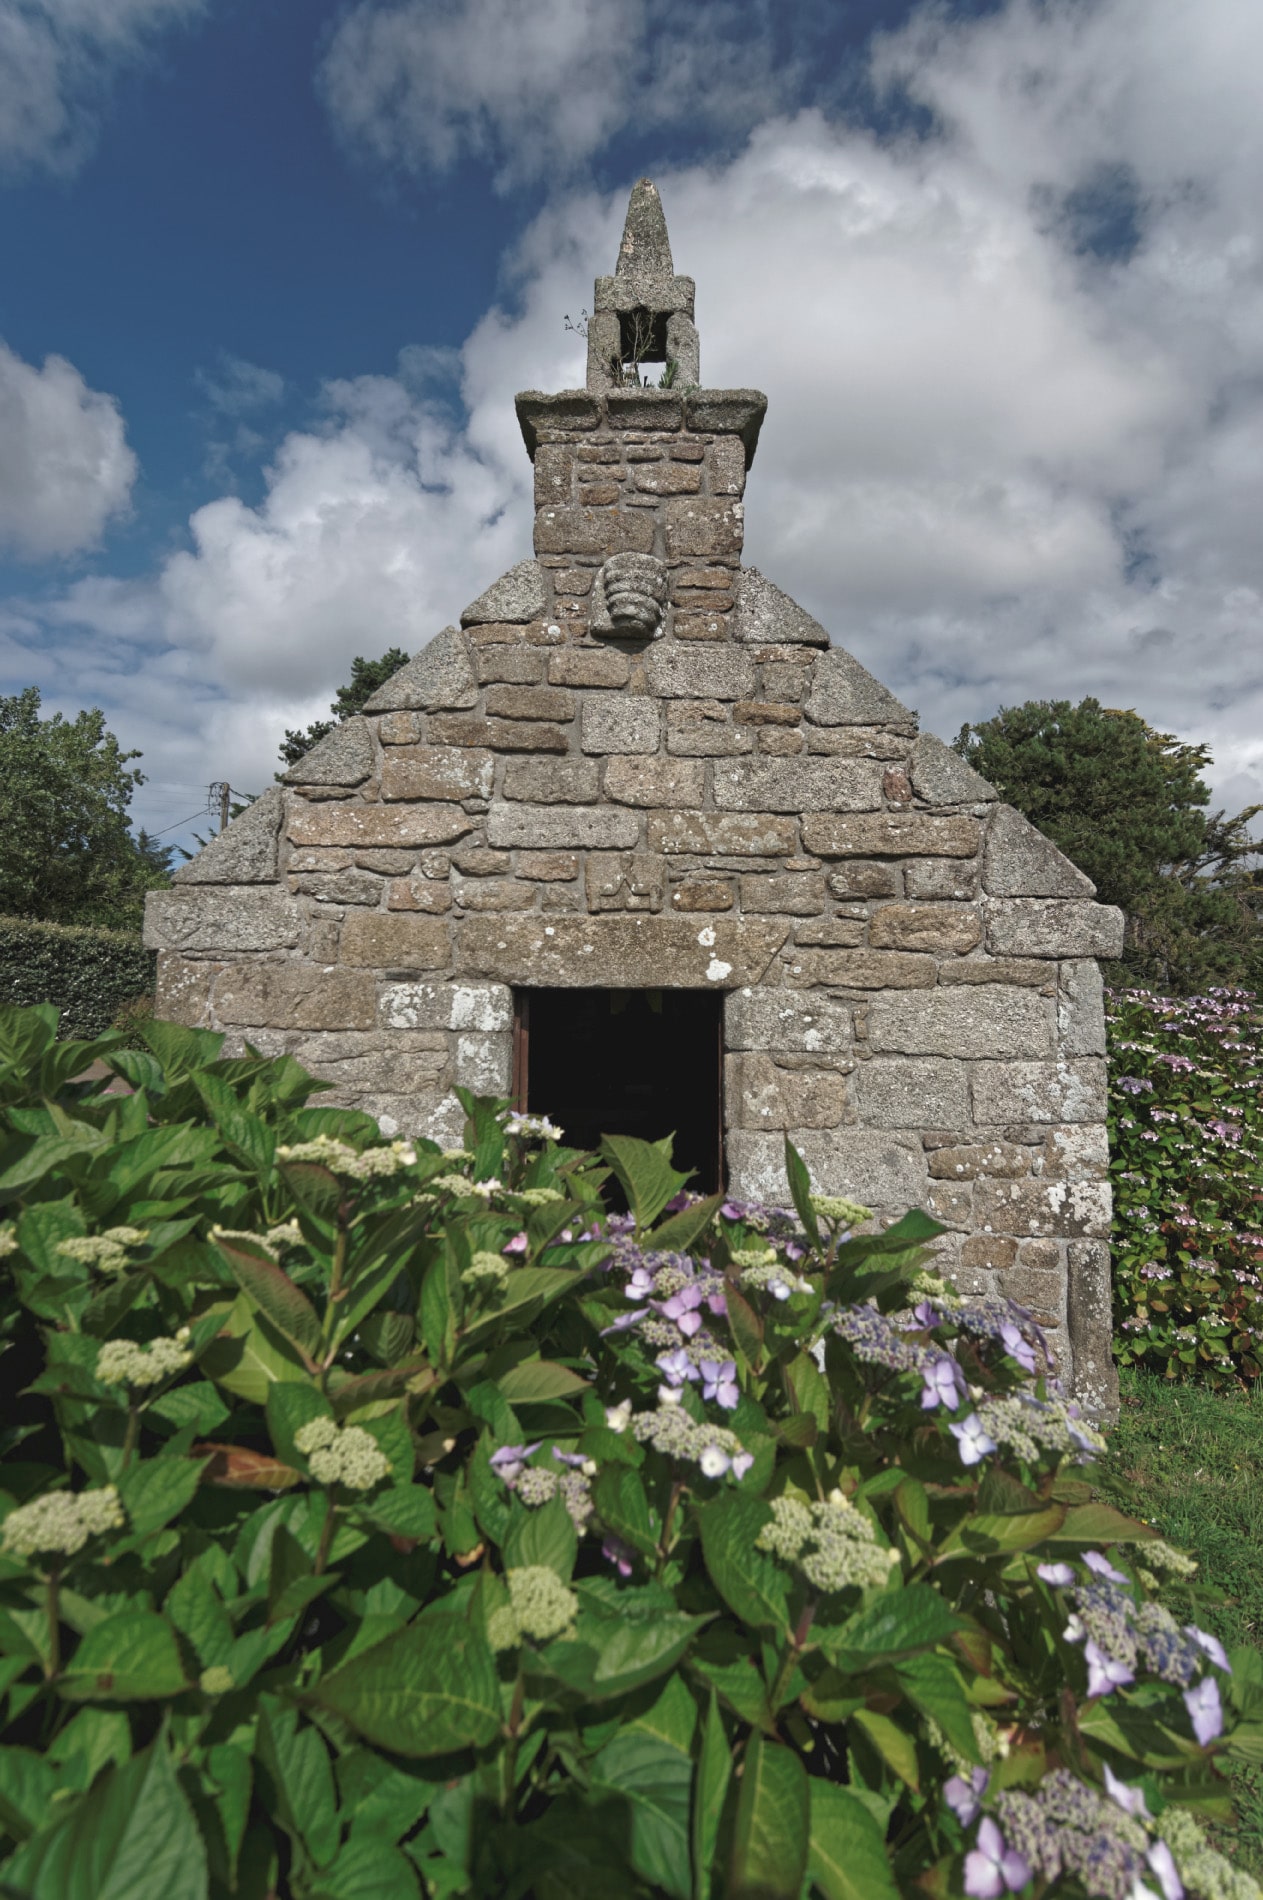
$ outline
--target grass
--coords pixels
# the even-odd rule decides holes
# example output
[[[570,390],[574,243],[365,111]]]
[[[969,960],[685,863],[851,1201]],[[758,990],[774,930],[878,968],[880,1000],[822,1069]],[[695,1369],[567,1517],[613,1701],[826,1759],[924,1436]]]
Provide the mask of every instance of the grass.
[[[1173,1384],[1156,1375],[1123,1370],[1121,1419],[1110,1440],[1113,1459],[1101,1468],[1101,1490],[1117,1504],[1152,1523],[1168,1541],[1188,1550],[1202,1565],[1198,1579],[1178,1593],[1166,1593],[1171,1610],[1215,1633],[1229,1650],[1245,1642],[1263,1650],[1263,1391],[1257,1386],[1240,1395],[1211,1392],[1190,1384]],[[1238,1818],[1234,1829],[1215,1829],[1218,1847],[1257,1878],[1263,1878],[1263,1769],[1253,1765],[1232,1770]]]

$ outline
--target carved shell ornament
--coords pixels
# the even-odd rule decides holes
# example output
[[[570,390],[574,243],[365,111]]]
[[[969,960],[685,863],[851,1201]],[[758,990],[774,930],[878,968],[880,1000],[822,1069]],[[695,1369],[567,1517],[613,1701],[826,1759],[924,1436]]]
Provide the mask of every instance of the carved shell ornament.
[[[669,579],[666,564],[653,555],[625,553],[612,556],[602,566],[598,578],[592,618],[592,630],[631,639],[660,638],[663,630],[663,616],[668,595]]]

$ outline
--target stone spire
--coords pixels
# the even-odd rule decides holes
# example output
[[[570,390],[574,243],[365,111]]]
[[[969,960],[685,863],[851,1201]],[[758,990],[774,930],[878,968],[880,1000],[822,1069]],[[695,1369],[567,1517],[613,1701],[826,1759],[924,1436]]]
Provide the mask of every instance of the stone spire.
[[[587,389],[594,394],[643,382],[648,366],[660,365],[670,388],[696,387],[700,381],[698,334],[693,322],[695,287],[692,278],[675,276],[665,217],[658,191],[649,179],[641,179],[633,186],[614,276],[597,277],[588,334]]]

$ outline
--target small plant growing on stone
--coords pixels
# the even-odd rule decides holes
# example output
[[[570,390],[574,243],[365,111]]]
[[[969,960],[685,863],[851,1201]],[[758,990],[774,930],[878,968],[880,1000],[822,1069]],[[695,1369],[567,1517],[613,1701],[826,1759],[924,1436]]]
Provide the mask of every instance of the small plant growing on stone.
[[[1234,1657],[1162,1607],[1164,1580],[1195,1568],[1144,1525],[1093,1499],[1089,1469],[1103,1442],[1058,1389],[1030,1317],[1007,1301],[959,1296],[931,1273],[937,1224],[916,1211],[879,1234],[862,1206],[816,1193],[787,1143],[788,1209],[691,1195],[663,1145],[609,1136],[596,1154],[573,1150],[549,1123],[467,1095],[463,1147],[384,1139],[370,1117],[310,1101],[315,1085],[290,1058],[224,1057],[219,1036],[151,1021],[138,1051],[113,1032],[89,1044],[57,1044],[55,1012],[0,1010],[0,1248],[10,1400],[0,1466],[0,1887],[27,1900],[421,1899],[422,1895],[828,1900],[1000,1895],[1257,1897],[1259,1889],[1208,1848],[1199,1818],[1223,1812],[1222,1758],[1263,1746],[1263,1684],[1252,1651]],[[614,1176],[631,1212],[610,1217],[600,1190]]]

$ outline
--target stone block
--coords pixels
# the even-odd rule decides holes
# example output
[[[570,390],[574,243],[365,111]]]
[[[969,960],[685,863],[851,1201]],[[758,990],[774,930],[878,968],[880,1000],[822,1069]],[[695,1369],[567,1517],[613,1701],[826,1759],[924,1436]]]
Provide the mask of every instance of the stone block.
[[[804,819],[803,836],[805,848],[825,858],[939,856],[970,858],[977,853],[981,831],[975,819],[967,817],[936,817],[916,812],[852,815],[821,810]]]
[[[339,948],[340,962],[350,966],[377,969],[439,969],[450,962],[451,948],[448,926],[443,919],[409,913],[359,913],[347,918],[342,927]]]
[[[904,904],[892,903],[877,908],[872,914],[868,940],[874,948],[917,950],[952,956],[963,955],[978,945],[982,936],[982,924],[976,910],[944,904]]]
[[[981,1226],[992,1231],[1037,1237],[1109,1236],[1113,1203],[1108,1181],[1038,1180],[1024,1181],[979,1181],[975,1194],[975,1215]]]
[[[213,1004],[216,1020],[223,1025],[318,1030],[372,1028],[375,1011],[375,982],[372,973],[329,968],[305,962],[266,963],[256,962],[231,965],[222,970],[215,983]]]
[[[916,740],[910,756],[910,776],[916,796],[932,805],[973,804],[996,799],[998,795],[993,787],[962,758],[933,734],[923,733]]]
[[[465,880],[457,884],[453,893],[455,902],[467,911],[483,912],[522,911],[534,907],[536,892],[533,884],[509,878],[490,877]]]
[[[1017,1254],[1017,1241],[1010,1237],[991,1234],[974,1235],[968,1236],[962,1247],[962,1265],[973,1270],[1007,1272],[1015,1265]]]
[[[496,623],[524,624],[543,616],[546,605],[546,583],[543,569],[534,560],[523,560],[510,569],[463,611],[461,618],[462,626]]]
[[[473,819],[455,804],[369,805],[348,802],[313,804],[295,801],[289,813],[288,835],[292,843],[302,846],[347,846],[353,848],[397,848],[440,844],[457,840],[473,828]]]
[[[897,892],[898,874],[892,866],[884,863],[859,861],[846,864],[828,876],[827,882],[830,893],[839,898],[861,898],[894,896]]]
[[[733,907],[734,901],[732,884],[729,880],[720,878],[688,878],[672,888],[671,905],[673,910],[686,913],[717,912],[730,911]]]
[[[741,878],[741,902],[744,912],[801,916],[815,916],[824,909],[826,901],[824,878],[817,873],[802,872],[767,875],[746,875]]]
[[[655,700],[647,697],[613,693],[592,693],[584,699],[581,718],[581,742],[584,752],[591,754],[650,754],[658,752],[661,733],[661,710]]]
[[[605,790],[607,796],[622,804],[651,808],[698,807],[702,804],[705,788],[705,767],[703,762],[659,757],[616,756],[611,758],[605,773]]]
[[[560,726],[524,720],[461,718],[446,717],[430,719],[428,732],[435,740],[455,746],[485,747],[504,752],[565,753],[570,748],[567,736]]]
[[[754,567],[743,566],[739,571],[736,590],[737,606],[734,634],[739,642],[756,645],[801,645],[814,648],[829,648],[829,635],[817,621],[780,589],[770,582]]]
[[[832,916],[797,924],[794,934],[794,943],[806,947],[829,948],[857,948],[863,944],[866,928],[864,920],[841,916]]]
[[[514,720],[537,720],[566,722],[574,717],[575,701],[572,693],[556,686],[520,686],[503,685],[489,688],[486,698],[487,714]]]
[[[740,556],[744,535],[743,503],[738,500],[719,497],[711,499],[695,495],[679,495],[667,499],[664,509],[666,558],[673,563],[690,558],[714,559]]]
[[[384,889],[383,879],[379,875],[361,869],[351,868],[333,874],[313,873],[291,876],[289,885],[296,893],[313,896],[319,903],[343,905],[379,905]]]
[[[587,855],[585,867],[585,884],[588,907],[592,912],[631,911],[657,913],[662,907],[664,892],[664,867],[660,856],[646,853],[593,853]]]
[[[787,1130],[792,1127],[835,1128],[843,1123],[847,1110],[847,1081],[845,1075],[835,1070],[780,1062],[771,1053],[750,1051],[725,1056],[725,1100],[728,1106],[729,1126],[753,1129]]]
[[[928,989],[935,983],[937,965],[931,956],[859,949],[851,950],[796,948],[787,964],[786,981],[796,987],[841,987],[881,990]]]
[[[204,1024],[207,1018],[213,983],[223,965],[203,960],[187,960],[172,951],[161,953],[157,959],[154,1013],[159,1020],[174,1021],[192,1026]]]
[[[930,1216],[949,1228],[964,1229],[971,1225],[973,1216],[973,1192],[969,1185],[932,1182],[924,1192],[922,1206]]]
[[[546,647],[561,646],[568,636],[556,619],[537,620],[521,625],[499,622],[470,626],[465,636],[472,653],[500,646],[516,647],[523,644]]]
[[[474,656],[475,672],[481,685],[509,684],[535,685],[542,681],[546,656],[537,647],[479,647]]]
[[[864,1126],[901,1129],[968,1126],[969,1098],[967,1072],[960,1061],[935,1057],[875,1057],[859,1064],[853,1079],[859,1118]]]
[[[387,888],[387,909],[393,911],[412,911],[435,915],[446,913],[451,908],[452,898],[449,885],[445,882],[432,881],[418,875],[408,878],[392,879]]]
[[[285,784],[354,787],[370,777],[374,766],[374,754],[371,733],[367,721],[361,717],[353,717],[340,723],[282,775]]]
[[[469,797],[491,797],[495,759],[489,750],[456,746],[419,745],[394,747],[385,752],[381,780],[381,795],[384,800],[459,800]]]
[[[1096,961],[1076,960],[1064,963],[1061,968],[1061,991],[1058,1002],[1059,1035],[1062,1052],[1068,1055],[1104,1055],[1106,1051],[1103,978]]]
[[[1067,1329],[1070,1353],[1070,1389],[1087,1415],[1100,1426],[1116,1422],[1119,1408],[1119,1382],[1112,1352],[1112,1292],[1109,1248],[1103,1240],[1073,1240],[1069,1249],[1067,1299]]]
[[[699,927],[696,918],[621,915],[556,918],[554,923],[541,916],[467,919],[459,928],[459,967],[510,984],[569,987],[668,988],[722,989],[758,983],[783,941],[787,926],[772,921],[718,917]]]
[[[454,852],[451,860],[454,869],[463,877],[486,877],[499,875],[511,869],[511,857],[507,852],[494,851],[484,846],[469,846]]]
[[[701,485],[701,471],[698,466],[672,460],[640,465],[633,470],[634,488],[644,493],[654,495],[697,494]]]
[[[971,901],[977,897],[979,883],[977,861],[946,858],[913,859],[903,865],[904,892],[909,899],[936,901],[946,900]]]
[[[881,802],[879,769],[872,761],[821,759],[795,761],[753,758],[720,761],[713,769],[715,805],[722,810],[821,813],[858,812],[871,810]]]
[[[689,698],[723,700],[747,699],[753,695],[755,680],[754,664],[749,654],[729,645],[690,644],[681,646],[672,640],[655,644],[646,657],[646,677],[650,692],[664,698]]]
[[[765,698],[774,703],[800,705],[810,685],[812,674],[812,655],[804,652],[791,660],[767,661],[761,666],[760,675],[761,688]]]
[[[1108,1130],[1104,1124],[1085,1122],[1049,1128],[1044,1144],[1043,1177],[1050,1179],[1106,1179],[1109,1169],[1109,1151]]]
[[[367,714],[469,708],[477,702],[478,686],[466,641],[456,628],[448,627],[438,634],[366,701],[363,709]]]
[[[517,858],[517,867],[519,876],[542,882],[568,882],[578,877],[580,858],[573,852],[539,851],[520,851]]]
[[[582,480],[578,488],[577,499],[584,508],[597,507],[616,504],[620,497],[619,480],[614,479]]]
[[[535,516],[535,547],[538,554],[598,555],[604,557],[621,552],[652,553],[654,536],[654,518],[650,513],[625,511],[610,507],[592,508],[562,505],[540,509]]]
[[[454,1084],[480,1094],[503,1096],[509,1094],[512,1087],[512,1035],[506,1031],[487,1034],[463,1034],[457,1036],[454,1053],[453,1078]]]
[[[420,740],[423,735],[424,725],[423,715],[405,711],[379,715],[374,722],[379,742],[383,746],[411,744]]]
[[[1124,918],[1120,909],[1084,901],[1065,901],[1034,898],[992,899],[986,903],[987,948],[996,955],[1071,958],[1118,957],[1123,950]]]
[[[143,940],[149,949],[178,949],[187,952],[227,953],[272,951],[297,946],[303,933],[303,914],[300,907],[274,887],[215,887],[173,888],[148,893]]]
[[[606,397],[607,412],[612,427],[619,430],[671,432],[680,430],[683,413],[679,394],[650,388],[613,390]],[[689,286],[685,294],[690,312],[692,295],[691,279],[677,279],[675,283]],[[644,285],[646,305],[653,308],[654,292],[647,281]],[[603,304],[598,290],[596,308],[601,309]]]
[[[1053,1052],[1054,1028],[1051,1002],[1030,991],[1001,985],[940,989],[913,997],[875,997],[869,1011],[869,1041],[875,1051],[939,1055],[972,1058],[1045,1055]]]
[[[440,1032],[386,1033],[376,1029],[362,1032],[327,1032],[308,1035],[292,1051],[299,1062],[313,1073],[336,1084],[342,1091],[365,1089],[401,1093],[432,1090],[442,1083],[448,1062],[448,1037]]]
[[[590,760],[513,758],[506,763],[503,790],[506,800],[544,804],[587,804],[596,802],[599,794],[597,765]]]
[[[717,608],[707,611],[683,612],[677,607],[672,620],[672,630],[676,640],[695,641],[722,641],[728,638],[728,623],[726,614]]]
[[[711,492],[716,495],[741,496],[744,490],[746,473],[746,463],[744,451],[740,442],[730,437],[717,439],[711,446],[708,459]]]
[[[916,714],[906,707],[850,654],[840,647],[832,647],[818,659],[805,708],[807,718],[817,725],[834,726],[892,726],[911,731],[916,726]]]
[[[809,998],[784,990],[739,988],[729,993],[725,1001],[724,1047],[729,1050],[770,1050],[825,1056],[848,1054],[852,1047],[852,1013],[850,1007],[829,998]]]
[[[357,868],[376,872],[384,876],[401,876],[412,870],[415,860],[414,853],[409,850],[368,850],[356,853],[353,860]],[[290,870],[299,869],[294,860],[302,854],[296,852],[291,856]],[[317,869],[322,867],[313,865],[307,868]]]
[[[782,703],[764,700],[752,700],[738,703],[733,709],[733,717],[737,723],[758,726],[797,726],[801,718],[801,708],[793,703]]]
[[[929,1155],[929,1171],[932,1178],[950,1180],[973,1180],[983,1175],[1003,1179],[1022,1179],[1030,1174],[1032,1156],[1030,1150],[1018,1144],[998,1140],[937,1148]],[[970,1118],[967,1111],[957,1126],[966,1126]]]
[[[393,984],[382,989],[379,1006],[380,1020],[391,1030],[461,1030],[485,1032],[511,1030],[513,1023],[513,998],[507,985],[459,978],[452,981],[429,981]]]
[[[518,805],[494,806],[487,817],[487,841],[495,848],[632,850],[639,841],[640,821],[633,811],[623,809],[523,803]]]
[[[731,724],[731,705],[715,700],[676,700],[667,703],[667,749],[672,755],[688,757],[711,757],[744,755],[754,750],[754,736],[751,731]]]
[[[1042,988],[1045,994],[1053,994],[1054,987],[1052,967],[1046,962],[1033,959],[992,958],[984,954],[945,963],[940,967],[939,984],[1013,984],[1021,986]]]
[[[781,757],[801,754],[805,748],[805,739],[801,731],[765,727],[756,730],[756,747],[761,753]]]
[[[716,812],[664,812],[651,814],[647,826],[648,849],[669,854],[708,854],[754,857],[789,856],[796,848],[797,824],[790,818],[764,814],[749,816]]]
[[[556,686],[611,688],[623,686],[628,682],[630,667],[627,655],[609,647],[571,647],[559,649],[548,657],[548,674],[550,682]]]
[[[992,814],[987,829],[983,860],[984,889],[994,897],[1053,897],[1067,899],[1092,899],[1096,887],[1046,836],[1009,805],[1000,803]]]
[[[175,869],[172,882],[177,885],[196,884],[242,885],[274,882],[277,876],[279,830],[283,814],[284,796],[279,787],[270,787],[195,856]]]
[[[1105,1122],[1107,1112],[1106,1069],[1104,1061],[1090,1057],[1056,1061],[979,1061],[975,1066],[970,1080],[975,1124],[1036,1124],[1074,1122]]]
[[[824,1131],[794,1128],[787,1132],[807,1164],[814,1191],[850,1197],[878,1210],[904,1212],[924,1199],[926,1188],[925,1162],[917,1137],[848,1126]],[[729,1191],[735,1196],[784,1206],[789,1202],[782,1133],[735,1129],[728,1134]]]

